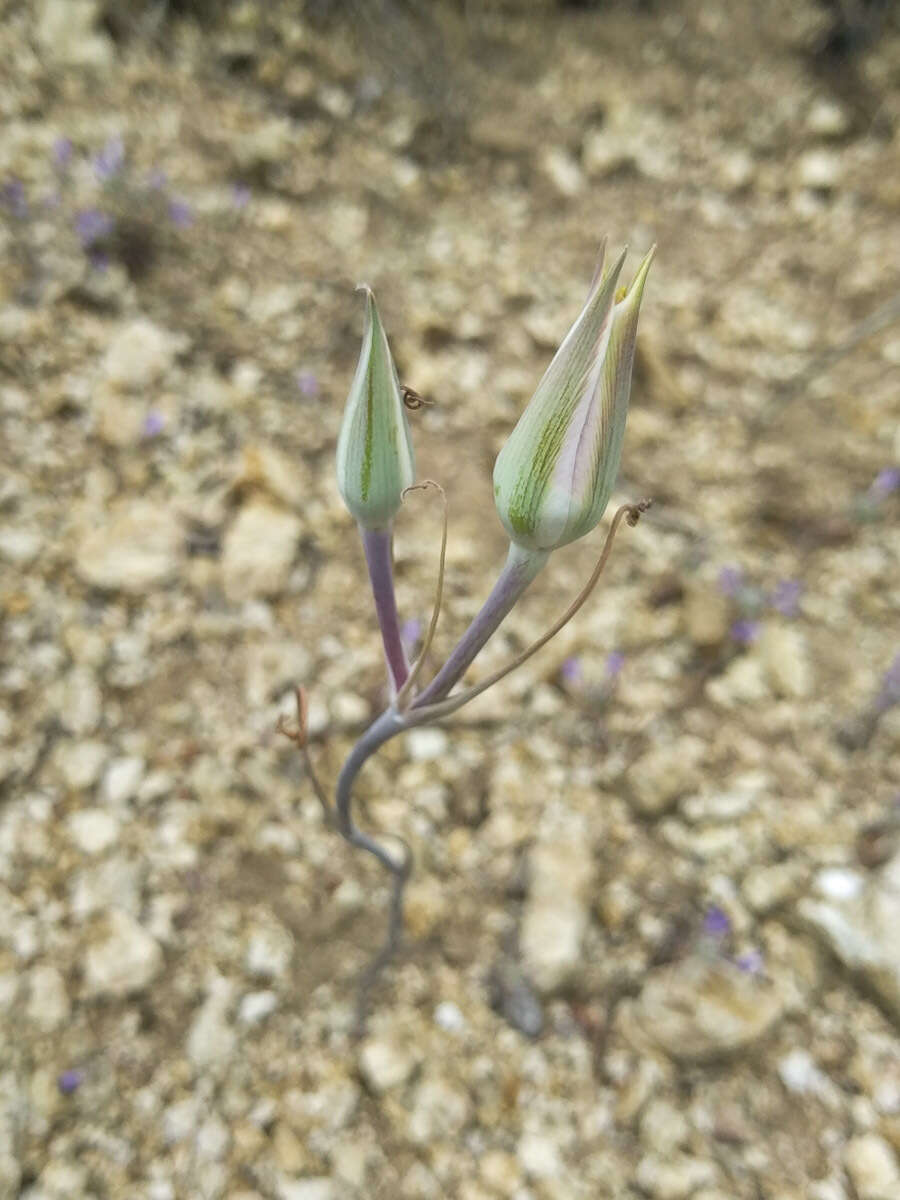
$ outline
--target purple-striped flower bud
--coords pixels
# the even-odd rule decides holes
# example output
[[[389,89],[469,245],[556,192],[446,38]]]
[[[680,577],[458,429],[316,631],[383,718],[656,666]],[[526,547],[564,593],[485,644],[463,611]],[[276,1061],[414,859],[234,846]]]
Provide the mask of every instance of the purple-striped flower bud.
[[[339,490],[349,510],[363,528],[373,530],[387,528],[401,505],[403,491],[414,483],[414,458],[408,422],[396,370],[372,291],[366,286],[366,313],[362,349],[348,399],[337,447],[337,474]]]
[[[600,267],[585,305],[543,377],[533,397],[494,463],[494,494],[499,515],[513,542],[528,550],[552,551],[587,534],[598,524],[609,501],[620,464],[628,404],[639,311],[646,278],[656,247],[645,256],[630,286],[617,296],[617,283],[626,254],[604,275]]]

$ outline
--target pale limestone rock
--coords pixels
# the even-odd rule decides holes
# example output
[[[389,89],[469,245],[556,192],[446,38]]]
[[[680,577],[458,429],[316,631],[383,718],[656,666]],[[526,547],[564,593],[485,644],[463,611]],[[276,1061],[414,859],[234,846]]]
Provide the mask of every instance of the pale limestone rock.
[[[792,859],[777,863],[754,867],[749,870],[742,881],[741,890],[743,897],[754,912],[764,915],[780,905],[795,898],[801,888],[804,875],[803,864]]]
[[[709,681],[705,689],[707,695],[711,700],[727,709],[737,708],[745,704],[760,704],[771,698],[761,661],[755,655],[739,655],[722,675]]]
[[[397,1036],[372,1037],[362,1046],[359,1057],[360,1073],[369,1090],[379,1094],[400,1086],[407,1082],[417,1067],[420,1058],[411,1039]]]
[[[29,993],[27,1009],[27,1018],[43,1032],[51,1032],[63,1026],[68,1021],[70,1013],[70,1003],[63,975],[55,967],[48,965],[38,965],[29,972]]]
[[[251,928],[247,946],[244,965],[251,975],[269,979],[283,979],[289,972],[294,952],[294,941],[292,935],[282,925],[270,919]]]
[[[125,756],[115,759],[108,765],[101,786],[101,794],[106,803],[113,806],[125,805],[136,797],[143,779],[145,767],[145,760],[138,756]]]
[[[764,980],[746,974],[726,961],[693,957],[650,973],[635,1006],[634,1015],[644,1034],[673,1058],[686,1062],[711,1061],[745,1050],[763,1038],[774,1026],[782,1015],[785,1002],[776,990]]]
[[[640,1121],[640,1138],[643,1145],[647,1150],[659,1155],[667,1156],[686,1144],[690,1136],[690,1126],[683,1113],[668,1101],[663,1099],[651,1099],[642,1113]]]
[[[771,622],[764,627],[755,648],[760,658],[767,681],[776,696],[792,699],[807,698],[812,692],[813,680],[806,641],[801,631],[792,627]]]
[[[717,1172],[713,1162],[683,1154],[658,1156],[649,1154],[639,1162],[635,1174],[635,1179],[641,1191],[658,1200],[684,1200],[695,1195],[699,1188],[714,1184]]]
[[[177,340],[169,333],[145,318],[138,317],[120,330],[109,345],[103,363],[103,375],[111,385],[138,390],[152,387],[169,370],[175,355]]]
[[[795,1095],[813,1095],[825,1098],[835,1094],[836,1090],[826,1075],[819,1069],[811,1055],[804,1049],[796,1048],[779,1060],[777,1065],[778,1075],[787,1090]]]
[[[95,390],[92,405],[95,432],[107,445],[121,448],[136,445],[142,439],[148,403],[141,397],[123,394],[119,385],[103,381]]]
[[[232,1056],[236,1043],[236,1034],[228,1018],[233,994],[233,985],[220,976],[213,976],[209,983],[206,998],[196,1013],[188,1032],[186,1045],[187,1055],[194,1067],[201,1071],[224,1067]]]
[[[178,571],[183,540],[180,522],[174,513],[159,505],[146,500],[128,500],[117,504],[107,517],[91,524],[76,551],[75,564],[77,572],[84,582],[94,587],[140,595],[169,581]]]
[[[470,1110],[470,1102],[467,1094],[443,1078],[431,1074],[419,1083],[414,1096],[407,1129],[410,1140],[419,1145],[427,1145],[439,1138],[453,1138],[466,1123]]]
[[[808,131],[818,137],[829,139],[839,139],[847,133],[850,127],[849,117],[844,107],[834,99],[821,97],[811,104],[806,123]]]
[[[557,1140],[547,1134],[528,1132],[520,1138],[517,1148],[517,1160],[526,1174],[533,1179],[548,1179],[559,1175],[562,1169],[562,1160],[560,1148]]]
[[[4,560],[15,567],[23,568],[29,566],[39,555],[43,545],[43,541],[40,535],[36,532],[16,526],[5,526],[0,529],[0,560]]]
[[[823,898],[806,898],[797,906],[800,917],[849,970],[860,976],[881,999],[896,1020],[900,1019],[900,855],[896,855],[877,872],[866,878],[855,872],[822,871],[817,879],[817,890]],[[835,882],[838,877],[843,881],[839,888]]]
[[[157,942],[129,914],[117,909],[109,911],[101,937],[88,947],[85,957],[85,990],[89,997],[118,997],[142,991],[158,976],[163,967],[163,954]]]
[[[35,32],[42,54],[50,61],[66,66],[99,68],[107,66],[113,60],[114,48],[111,39],[101,31],[101,6],[98,0],[41,0],[37,13]]]
[[[447,734],[443,729],[423,727],[411,730],[406,739],[407,748],[410,755],[415,761],[431,761],[442,757],[448,751],[449,739]]]
[[[68,828],[71,839],[82,852],[89,855],[101,854],[117,842],[119,831],[119,823],[113,815],[100,808],[87,808],[72,813],[68,820]]]
[[[308,468],[301,462],[297,462],[272,445],[262,443],[245,446],[235,484],[240,487],[257,487],[288,508],[300,508],[309,497],[310,485]]]
[[[559,194],[567,198],[576,196],[583,190],[585,181],[580,166],[566,151],[558,147],[550,147],[544,151],[540,161],[541,168],[544,174]]]
[[[302,525],[298,518],[263,502],[254,502],[242,509],[228,530],[223,545],[222,571],[226,593],[232,602],[276,595],[283,591],[287,583]]]
[[[61,725],[67,732],[82,736],[94,732],[99,724],[102,711],[102,694],[93,671],[87,667],[76,667],[53,689],[54,710]]]
[[[703,579],[688,585],[683,608],[683,616],[685,632],[693,644],[702,647],[712,647],[720,645],[728,635],[731,624],[731,612],[728,599],[718,588]]]
[[[251,171],[261,167],[265,168],[284,163],[291,156],[295,140],[292,124],[288,119],[281,117],[274,117],[243,132],[232,135],[229,139],[229,147],[237,168],[242,171]]]
[[[290,641],[269,641],[249,644],[244,651],[245,675],[245,694],[249,707],[259,708],[281,695],[289,688],[302,684],[309,679],[311,660],[308,651],[302,646]]]
[[[694,790],[701,780],[697,766],[704,748],[699,739],[687,736],[671,744],[652,748],[630,766],[626,774],[626,781],[630,787],[632,803],[643,816],[657,817],[667,811],[681,795]]]
[[[581,962],[581,942],[589,920],[589,895],[594,873],[590,839],[582,821],[573,819],[569,828],[549,831],[541,836],[529,855],[529,891],[523,914],[520,936],[522,963],[527,974],[540,992],[551,993],[567,982]]]
[[[242,997],[238,1010],[238,1019],[241,1024],[250,1026],[259,1024],[274,1012],[278,1003],[278,995],[272,991],[259,991],[250,993]]]
[[[61,778],[66,787],[73,791],[82,791],[91,788],[96,783],[109,756],[109,747],[97,740],[85,740],[76,742],[68,741],[60,742],[54,754],[54,762]]]
[[[802,155],[797,164],[797,181],[802,187],[820,191],[832,191],[839,185],[843,174],[843,167],[841,156],[834,151],[822,149],[812,149]]]
[[[79,920],[107,908],[118,908],[137,918],[141,907],[141,892],[145,869],[139,861],[118,854],[103,859],[73,875],[70,890],[70,903],[72,915]]]
[[[327,1177],[308,1177],[294,1180],[282,1179],[277,1186],[277,1194],[278,1200],[336,1200],[336,1193],[331,1179]]]
[[[895,1154],[887,1142],[876,1134],[871,1133],[856,1137],[847,1144],[844,1154],[844,1165],[852,1181],[858,1200],[895,1200],[900,1194],[900,1172]]]
[[[633,153],[625,140],[603,127],[587,131],[582,146],[582,165],[587,175],[593,178],[602,178],[634,163]]]

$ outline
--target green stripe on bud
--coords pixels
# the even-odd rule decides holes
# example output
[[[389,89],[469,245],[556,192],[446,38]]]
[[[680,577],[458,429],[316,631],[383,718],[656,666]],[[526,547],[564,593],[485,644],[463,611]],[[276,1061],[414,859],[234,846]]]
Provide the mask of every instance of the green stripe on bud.
[[[639,310],[647,275],[656,247],[646,255],[625,294],[616,291],[625,253],[605,275],[599,267],[583,310],[564,340],[494,465],[494,492],[498,513],[513,542],[529,550],[553,550],[586,535],[598,524],[609,501],[620,464],[628,406]]]
[[[366,295],[365,324],[361,351],[345,410],[337,446],[337,476],[339,490],[350,512],[364,529],[386,529],[400,507],[403,491],[414,483],[414,459],[410,431],[396,370],[372,291],[363,284]]]

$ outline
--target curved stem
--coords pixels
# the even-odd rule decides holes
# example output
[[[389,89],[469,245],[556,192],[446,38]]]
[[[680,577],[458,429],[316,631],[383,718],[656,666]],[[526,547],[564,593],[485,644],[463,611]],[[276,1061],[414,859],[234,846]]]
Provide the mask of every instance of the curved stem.
[[[339,774],[335,793],[337,824],[342,836],[353,844],[367,850],[392,872],[397,865],[392,858],[379,844],[356,828],[352,818],[352,790],[355,779],[365,762],[387,741],[405,728],[403,721],[393,709],[387,709],[369,728],[354,746]]]
[[[396,951],[403,925],[403,903],[405,888],[412,870],[412,854],[407,844],[397,837],[404,850],[403,860],[397,861],[373,838],[359,830],[352,818],[352,791],[355,780],[366,761],[388,740],[406,728],[406,723],[394,708],[389,708],[372,724],[355,745],[342,768],[336,786],[336,816],[338,829],[348,843],[373,855],[394,876],[388,930],[384,943],[362,975],[358,987],[355,1029],[360,1036],[364,1030],[370,992],[384,968],[388,965]]]
[[[489,596],[439,672],[412,704],[411,713],[445,698],[545,564],[550,552],[526,550],[513,543],[510,547],[508,558]]]

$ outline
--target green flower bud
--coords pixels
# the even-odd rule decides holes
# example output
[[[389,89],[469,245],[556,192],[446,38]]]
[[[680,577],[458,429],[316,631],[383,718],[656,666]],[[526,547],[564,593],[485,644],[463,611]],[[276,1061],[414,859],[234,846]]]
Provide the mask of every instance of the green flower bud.
[[[365,324],[361,352],[349,395],[337,444],[337,477],[339,490],[348,509],[364,529],[386,529],[401,505],[402,492],[414,482],[414,457],[409,427],[396,370],[372,291],[364,285],[366,296]]]
[[[639,311],[646,278],[656,247],[645,256],[630,286],[617,296],[616,287],[626,254],[604,275],[601,262],[582,312],[564,340],[494,465],[494,492],[498,513],[513,542],[527,550],[554,550],[587,534],[598,524],[609,501],[620,464],[628,405]]]

